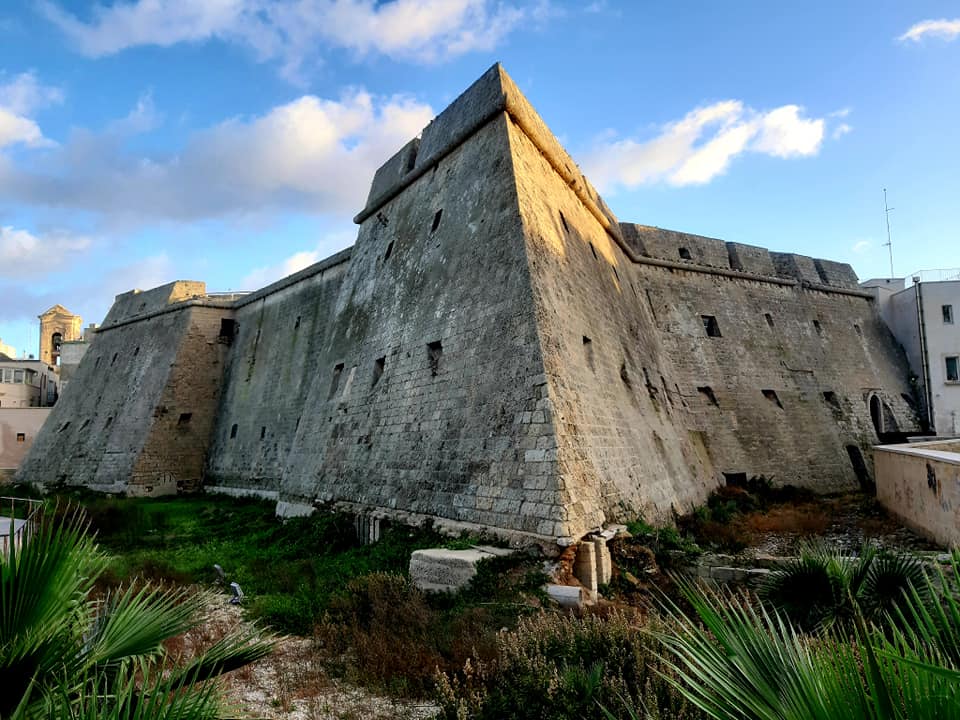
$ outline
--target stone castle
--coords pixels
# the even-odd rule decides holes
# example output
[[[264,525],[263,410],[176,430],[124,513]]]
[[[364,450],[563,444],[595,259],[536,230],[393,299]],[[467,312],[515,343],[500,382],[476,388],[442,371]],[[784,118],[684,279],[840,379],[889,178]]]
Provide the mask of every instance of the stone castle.
[[[496,64],[375,173],[355,246],[256,292],[240,296],[207,295],[203,283],[181,282],[120,295],[19,473],[20,480],[47,485],[63,483],[134,495],[205,489],[276,498],[279,515],[302,514],[329,502],[359,513],[487,528],[506,536],[538,542],[576,539],[600,525],[639,515],[660,521],[702,502],[720,484],[757,475],[826,492],[869,484],[877,435],[918,431],[907,362],[849,265],[618,221],[505,72]]]

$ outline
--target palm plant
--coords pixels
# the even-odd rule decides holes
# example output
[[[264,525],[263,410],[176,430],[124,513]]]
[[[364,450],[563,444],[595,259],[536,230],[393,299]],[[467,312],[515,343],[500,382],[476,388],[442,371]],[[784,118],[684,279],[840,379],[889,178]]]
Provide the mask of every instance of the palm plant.
[[[669,679],[685,697],[713,718],[744,720],[919,720],[960,717],[960,603],[957,592],[960,587],[960,564],[954,556],[951,573],[931,579],[924,575],[921,586],[908,590],[899,598],[883,627],[868,621],[857,606],[849,625],[824,628],[816,635],[802,634],[778,611],[755,606],[740,597],[681,582],[683,593],[699,621],[690,618],[672,601],[663,599],[663,608],[678,621],[672,633],[657,633],[669,656],[668,662],[680,679]]]
[[[866,545],[858,557],[845,556],[823,545],[810,545],[803,548],[798,557],[787,562],[768,576],[758,589],[759,597],[786,617],[798,629],[808,631],[838,623],[849,625],[858,611],[869,619],[881,620],[889,615],[903,599],[904,593],[913,588],[922,593],[925,586],[923,564],[914,556],[886,553]]]
[[[12,543],[8,555],[0,560],[0,718],[214,718],[220,713],[220,699],[215,686],[205,682],[270,653],[272,639],[253,629],[229,635],[182,667],[174,666],[164,651],[162,642],[194,627],[206,600],[204,595],[149,586],[129,588],[97,600],[90,597],[96,580],[108,561],[95,545],[78,511],[43,519],[20,549]]]

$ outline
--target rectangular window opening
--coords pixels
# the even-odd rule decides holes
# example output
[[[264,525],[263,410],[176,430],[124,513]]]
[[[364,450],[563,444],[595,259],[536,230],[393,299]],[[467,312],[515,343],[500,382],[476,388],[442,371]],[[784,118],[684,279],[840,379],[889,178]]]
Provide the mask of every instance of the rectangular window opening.
[[[384,261],[388,260],[391,256],[394,243],[393,241],[390,241],[386,249],[384,256]]]
[[[236,424],[232,424],[230,432],[230,439],[234,439],[237,437],[238,429],[238,425]]]
[[[220,320],[220,328],[218,336],[218,340],[230,344],[237,333],[238,326],[237,322],[232,319],[225,318]]]
[[[440,362],[443,350],[441,341],[436,341],[427,344],[429,363],[431,376],[435,377],[438,375]]]
[[[372,387],[376,386],[384,372],[385,366],[385,356],[375,360],[373,372]]]
[[[260,436],[260,438],[262,441],[265,437],[267,428],[266,429],[266,425],[261,427]]]
[[[697,391],[701,394],[712,404],[717,407],[719,407],[718,401],[711,387],[709,386],[701,386],[697,387]]]
[[[947,382],[960,382],[960,357],[956,356],[945,357],[946,377]]]
[[[19,443],[24,443],[25,441],[25,433],[17,433],[16,436],[16,442]]]
[[[301,316],[297,315],[295,320],[294,329],[298,329],[300,327],[301,321]]]
[[[701,317],[707,336],[712,337],[721,337],[721,333],[715,316],[702,315]]]
[[[763,389],[762,392],[763,396],[769,401],[777,405],[781,410],[784,407],[775,391],[771,389]]]
[[[334,368],[332,379],[328,395],[328,400],[332,399],[336,394],[338,390],[341,376],[344,368],[344,363],[337,363]]]
[[[953,324],[953,320],[952,305],[946,304],[948,305],[942,305],[942,315],[944,324]]]
[[[588,243],[592,253],[595,260],[599,260],[594,246],[591,241],[591,243]]]
[[[770,328],[773,328],[775,324],[771,314],[769,313],[765,313],[764,317],[765,317],[766,322]]]
[[[433,220],[430,232],[432,233],[436,231],[440,224],[443,210],[439,209],[435,214]]]
[[[113,419],[112,415],[111,417],[108,417],[105,423],[105,428],[109,428],[112,423]]]
[[[818,336],[822,336],[823,333],[821,324],[818,319],[814,319],[813,322],[814,327],[816,332]]]
[[[680,258],[686,260],[691,260],[692,258],[690,251],[684,247],[678,248],[678,253]]]
[[[70,421],[66,421],[68,422],[63,423],[57,432],[61,433],[68,429],[70,425]]]
[[[823,398],[829,405],[838,410],[841,408],[839,400],[835,392],[831,391],[823,391]]]
[[[189,424],[192,418],[192,413],[180,413],[177,424],[179,426],[184,426]]]

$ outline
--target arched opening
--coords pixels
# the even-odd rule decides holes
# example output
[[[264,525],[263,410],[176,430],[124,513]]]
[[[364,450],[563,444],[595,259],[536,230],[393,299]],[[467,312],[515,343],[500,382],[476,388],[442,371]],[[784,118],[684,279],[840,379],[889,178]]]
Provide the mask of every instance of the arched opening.
[[[878,437],[879,438],[883,432],[883,414],[881,401],[876,394],[870,396],[869,405],[871,419]]]
[[[51,337],[51,362],[59,366],[62,344],[63,340],[63,336],[61,332],[54,332]]]

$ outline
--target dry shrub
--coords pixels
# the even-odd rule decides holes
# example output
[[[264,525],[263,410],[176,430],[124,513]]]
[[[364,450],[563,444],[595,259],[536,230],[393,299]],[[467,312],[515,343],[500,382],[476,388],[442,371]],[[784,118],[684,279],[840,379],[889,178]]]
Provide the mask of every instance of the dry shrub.
[[[440,673],[437,684],[441,720],[579,720],[604,717],[601,705],[618,717],[628,717],[628,707],[640,718],[677,720],[701,718],[660,674],[673,675],[661,658],[658,643],[646,630],[659,626],[659,620],[648,620],[647,628],[641,628],[638,617],[614,609],[605,615],[589,614],[579,617],[553,612],[544,612],[521,621],[515,630],[498,634],[497,656],[489,661],[469,661],[456,673]]]
[[[436,667],[446,665],[437,645],[436,627],[438,623],[438,613],[430,608],[422,594],[404,576],[387,573],[373,573],[351,581],[343,594],[333,600],[327,616],[317,631],[317,640],[329,651],[341,658],[342,667],[352,679],[369,686],[379,687],[404,696],[423,695],[431,688]]]
[[[802,536],[822,535],[830,528],[831,518],[822,505],[813,504],[776,506],[763,513],[752,513],[742,519],[743,530],[749,533],[787,533]]]

